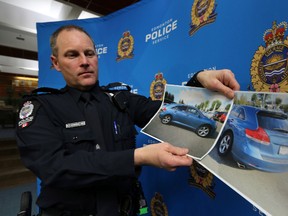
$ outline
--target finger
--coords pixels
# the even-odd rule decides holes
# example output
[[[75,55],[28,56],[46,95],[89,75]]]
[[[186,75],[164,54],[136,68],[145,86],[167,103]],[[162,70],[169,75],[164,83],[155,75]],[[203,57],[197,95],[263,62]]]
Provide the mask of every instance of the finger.
[[[171,145],[168,151],[172,154],[175,155],[181,156],[186,155],[189,151],[189,149],[187,148],[176,147]]]
[[[234,95],[234,91],[229,87],[228,87],[225,85],[224,85],[219,81],[218,85],[215,86],[215,90],[222,93],[227,97],[231,99],[233,99]]]
[[[227,76],[224,76],[224,85],[228,86],[229,87],[233,90],[235,91],[240,89],[240,85],[239,84],[235,78],[234,74],[231,71],[230,75],[229,73],[227,78]]]
[[[236,79],[234,74],[231,70],[225,69],[223,74],[224,74],[223,79],[223,84],[229,87],[233,90],[239,90],[240,88],[240,86]]]
[[[174,155],[173,159],[172,157],[172,162],[171,166],[189,166],[191,165],[193,161],[192,157],[186,156],[188,155],[182,156],[176,156]]]

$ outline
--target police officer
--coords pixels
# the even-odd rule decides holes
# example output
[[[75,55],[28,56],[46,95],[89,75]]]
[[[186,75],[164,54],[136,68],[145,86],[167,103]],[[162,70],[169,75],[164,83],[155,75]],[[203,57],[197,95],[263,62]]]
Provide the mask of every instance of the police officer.
[[[139,193],[137,185],[138,168],[142,165],[150,165],[173,171],[179,166],[188,166],[192,165],[192,159],[186,156],[188,149],[175,147],[167,143],[158,143],[135,149],[135,139],[136,133],[134,125],[141,127],[145,126],[160,107],[160,102],[151,100],[143,96],[130,93],[129,88],[124,86],[122,91],[112,91],[108,88],[100,88],[98,80],[98,60],[93,41],[87,32],[79,26],[67,25],[59,28],[52,34],[50,42],[52,51],[51,60],[54,68],[62,73],[67,85],[62,90],[48,89],[49,93],[33,94],[25,98],[19,112],[19,118],[17,130],[17,140],[21,156],[24,163],[41,181],[41,189],[37,202],[42,216],[79,215],[115,216],[120,215],[136,215],[138,208],[138,197]],[[201,71],[189,81],[190,85],[199,85],[222,92],[230,98],[234,96],[233,90],[238,90],[239,86],[231,70]],[[46,88],[38,90],[47,92]],[[92,108],[93,113],[87,111]]]

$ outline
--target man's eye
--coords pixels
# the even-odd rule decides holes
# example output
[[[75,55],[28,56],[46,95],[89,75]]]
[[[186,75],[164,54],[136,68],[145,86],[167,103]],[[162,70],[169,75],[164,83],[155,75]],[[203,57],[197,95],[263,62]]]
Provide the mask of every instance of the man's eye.
[[[74,58],[78,56],[78,54],[76,53],[68,53],[67,52],[66,57],[70,58]]]
[[[88,51],[87,53],[86,51],[86,56],[89,57],[93,57],[97,54],[93,51]]]

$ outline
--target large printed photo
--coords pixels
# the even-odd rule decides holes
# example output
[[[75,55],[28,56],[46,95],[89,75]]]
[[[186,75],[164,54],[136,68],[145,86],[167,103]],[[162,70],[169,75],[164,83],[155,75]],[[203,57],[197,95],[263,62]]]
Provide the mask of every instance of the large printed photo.
[[[142,132],[160,141],[163,141],[171,143],[176,146],[189,148],[189,156],[197,159],[201,159],[213,148],[216,139],[221,131],[227,115],[231,107],[232,101],[224,96],[206,89],[200,88],[194,88],[167,84],[165,90],[164,101],[160,109],[152,119],[142,130]]]
[[[169,142],[174,145],[189,148],[189,155],[195,159],[203,166],[267,215],[282,215],[288,208],[287,200],[288,194],[288,93],[262,92],[236,92],[233,101],[226,99],[221,95],[204,89],[181,86],[166,85],[165,98],[160,110],[148,124],[143,128],[142,132],[161,141]]]

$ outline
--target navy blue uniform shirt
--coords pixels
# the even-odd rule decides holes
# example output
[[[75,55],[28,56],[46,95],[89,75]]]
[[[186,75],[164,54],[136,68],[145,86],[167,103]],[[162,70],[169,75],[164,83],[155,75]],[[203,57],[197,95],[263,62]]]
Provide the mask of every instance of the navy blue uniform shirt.
[[[100,131],[92,131],[89,127],[83,113],[83,103],[81,99],[81,91],[72,88],[66,87],[57,93],[49,94],[43,94],[26,98],[19,113],[19,122],[17,130],[17,139],[22,160],[27,167],[32,170],[41,181],[41,192],[36,203],[42,208],[56,206],[60,208],[95,213],[104,212],[103,215],[117,215],[119,199],[124,195],[131,192],[131,182],[136,176],[134,164],[134,153],[136,132],[134,125],[141,127],[145,126],[161,105],[161,101],[153,101],[145,97],[125,91],[125,95],[128,97],[127,112],[120,111],[111,101],[109,96],[97,84],[91,91],[95,99],[98,113],[105,143],[98,145],[97,135]],[[118,126],[118,132],[115,131],[115,122]]]

